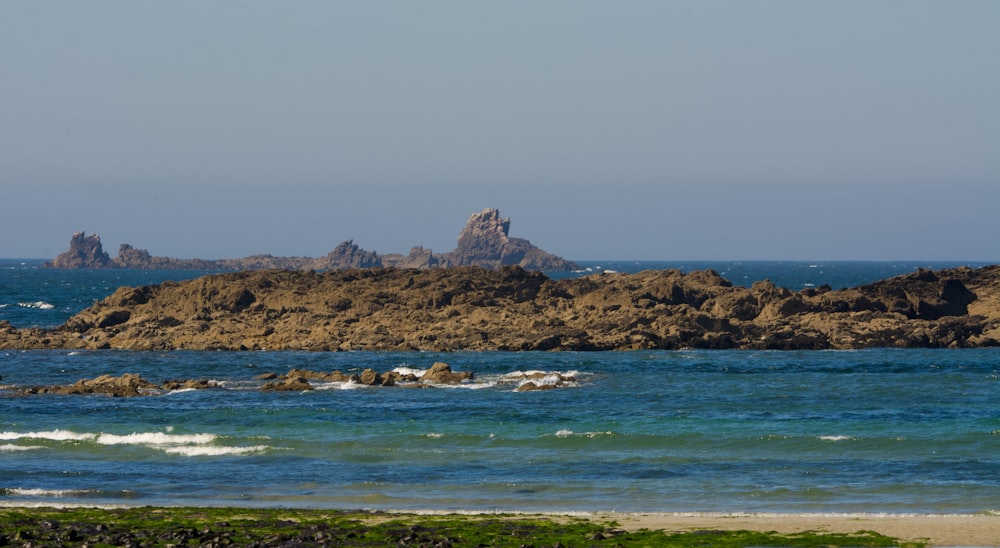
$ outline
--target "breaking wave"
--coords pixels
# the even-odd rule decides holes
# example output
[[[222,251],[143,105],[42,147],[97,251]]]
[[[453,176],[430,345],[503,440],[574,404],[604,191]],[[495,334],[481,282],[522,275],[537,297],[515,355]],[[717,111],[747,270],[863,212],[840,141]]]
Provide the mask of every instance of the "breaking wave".
[[[273,448],[266,445],[257,445],[247,446],[219,444],[220,436],[208,433],[188,434],[169,434],[170,427],[167,432],[135,432],[130,434],[94,433],[83,433],[66,430],[59,430],[28,432],[0,432],[0,440],[14,442],[25,441],[34,443],[30,445],[11,443],[0,446],[0,450],[12,452],[48,448],[37,444],[38,441],[54,442],[58,444],[72,444],[89,443],[97,446],[110,447],[120,446],[143,447],[167,454],[196,457],[205,456],[240,456],[264,453]]]
[[[49,303],[42,301],[36,301],[34,302],[19,302],[18,306],[25,308],[29,308],[43,310],[50,310],[55,308],[55,306]]]

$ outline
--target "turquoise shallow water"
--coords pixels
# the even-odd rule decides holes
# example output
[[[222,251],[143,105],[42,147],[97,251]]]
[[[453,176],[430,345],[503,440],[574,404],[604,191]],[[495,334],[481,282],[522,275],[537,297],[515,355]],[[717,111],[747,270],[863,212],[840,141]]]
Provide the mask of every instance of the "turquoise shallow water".
[[[58,351],[0,352],[0,383],[19,385],[66,383],[103,374],[139,373],[153,381],[203,377],[221,382],[221,388],[125,399],[79,396],[23,396],[0,390],[0,503],[187,504],[345,508],[675,512],[682,511],[968,513],[1000,510],[1000,349],[964,350],[873,349],[860,351],[794,352],[699,351],[600,353],[424,353],[78,352]],[[436,360],[476,374],[474,381],[454,388],[368,388],[332,383],[304,393],[261,393],[254,375],[296,367],[327,371],[429,367]],[[538,392],[516,392],[522,371],[571,373],[578,381],[570,387]],[[36,284],[5,281],[4,290],[27,302],[63,303],[62,290],[47,290]],[[107,273],[44,271],[92,287],[105,287]],[[102,290],[65,290],[79,301],[92,301]],[[18,313],[40,317],[60,309],[18,307]],[[126,272],[118,276],[153,276]]]

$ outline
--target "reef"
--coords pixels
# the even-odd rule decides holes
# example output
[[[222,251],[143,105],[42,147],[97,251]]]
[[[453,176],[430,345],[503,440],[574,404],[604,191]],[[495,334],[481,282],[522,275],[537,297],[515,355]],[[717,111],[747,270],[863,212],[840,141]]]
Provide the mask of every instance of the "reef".
[[[122,288],[53,329],[20,329],[0,321],[0,348],[126,349],[133,350],[296,350],[329,351],[365,350],[486,351],[574,350],[579,351],[704,348],[719,349],[849,349],[871,347],[983,347],[1000,345],[1000,266],[919,271],[853,288],[835,290],[825,287],[792,291],[762,280],[749,287],[736,286],[712,270],[684,273],[678,270],[646,271],[634,274],[608,273],[559,280],[509,265],[496,270],[473,267],[427,269],[371,268],[319,272],[269,270],[214,274],[187,281]]]

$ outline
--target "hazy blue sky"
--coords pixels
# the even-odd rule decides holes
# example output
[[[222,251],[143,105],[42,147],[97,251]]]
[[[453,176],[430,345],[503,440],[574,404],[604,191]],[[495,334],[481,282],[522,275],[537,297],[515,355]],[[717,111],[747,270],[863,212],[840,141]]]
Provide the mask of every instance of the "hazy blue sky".
[[[47,2],[5,0],[0,10],[0,257],[51,257],[65,249],[74,230],[98,233],[112,256],[124,242],[160,255],[213,258],[261,254],[322,256],[345,238],[378,253],[407,252],[414,244],[448,252],[470,213],[495,206],[512,219],[511,234],[572,259],[931,259],[1000,261],[1000,1],[981,1],[472,1],[212,1]]]

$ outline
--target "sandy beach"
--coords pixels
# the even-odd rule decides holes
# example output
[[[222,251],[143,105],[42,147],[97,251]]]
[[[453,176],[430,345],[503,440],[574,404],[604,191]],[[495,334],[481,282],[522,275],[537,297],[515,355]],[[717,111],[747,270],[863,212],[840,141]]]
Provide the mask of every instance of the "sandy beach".
[[[588,516],[595,520],[615,520],[626,530],[646,529],[672,531],[683,531],[701,529],[773,531],[781,533],[812,531],[836,533],[847,533],[869,530],[906,541],[923,542],[933,546],[1000,546],[1000,515],[979,514],[973,515],[857,514],[729,514],[700,513],[640,514],[618,514],[602,513]]]
[[[785,535],[809,532],[824,534],[852,534],[862,532],[872,532],[897,539],[904,543],[911,542],[933,547],[1000,547],[1000,514],[874,514],[854,513],[832,514],[722,513],[630,513],[598,512],[548,513],[520,512],[495,514],[470,511],[348,511],[346,515],[339,511],[280,509],[248,509],[226,519],[265,519],[266,515],[279,517],[287,523],[299,523],[302,519],[312,523],[327,523],[335,528],[338,520],[348,519],[371,526],[401,519],[422,522],[421,516],[427,516],[428,524],[437,519],[460,515],[473,519],[505,517],[511,520],[540,519],[558,523],[578,522],[582,519],[608,528],[631,532],[642,530],[682,533],[710,530],[719,531],[752,531]],[[86,524],[109,523],[112,518],[91,512],[128,512],[136,507],[63,505],[57,507],[26,504],[6,504],[0,501],[0,512],[24,510],[38,519],[52,519],[85,531]],[[201,514],[214,511],[207,508],[163,507],[141,507],[144,514],[161,514],[169,520],[174,515],[189,518],[196,515],[210,523],[213,519]],[[49,515],[60,510],[83,510],[83,516]],[[219,507],[214,512],[231,513],[232,508]],[[298,533],[307,533],[311,528],[303,524]]]

